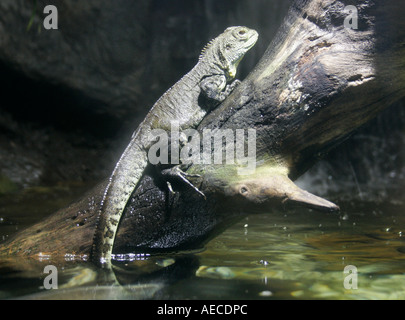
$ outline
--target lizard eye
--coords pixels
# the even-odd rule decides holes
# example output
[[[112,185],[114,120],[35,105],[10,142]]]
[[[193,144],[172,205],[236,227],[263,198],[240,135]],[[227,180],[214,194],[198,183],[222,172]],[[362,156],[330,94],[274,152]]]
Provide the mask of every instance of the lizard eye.
[[[241,30],[237,33],[239,33],[239,35],[244,35],[246,32],[246,30]]]

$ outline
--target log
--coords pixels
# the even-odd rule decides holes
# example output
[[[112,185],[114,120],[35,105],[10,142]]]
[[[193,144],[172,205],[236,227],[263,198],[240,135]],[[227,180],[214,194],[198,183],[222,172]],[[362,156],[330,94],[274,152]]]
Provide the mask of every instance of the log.
[[[159,168],[150,167],[128,204],[117,235],[114,253],[168,251],[201,248],[204,243],[247,214],[266,211],[282,203],[297,203],[330,210],[336,209],[335,205],[296,187],[292,181],[303,173],[328,151],[346,139],[355,130],[370,120],[381,111],[405,95],[404,24],[402,17],[405,13],[404,6],[393,0],[371,1],[298,0],[293,3],[280,30],[257,65],[237,89],[216,109],[205,117],[198,129],[202,134],[204,129],[219,130],[256,129],[256,169],[252,174],[238,174],[241,164],[192,164],[187,172],[202,175],[192,180],[206,196],[207,201],[186,186],[173,182],[176,194],[169,194],[164,181],[159,174]],[[86,259],[91,249],[98,208],[105,185],[104,181],[79,201],[55,213],[45,220],[19,233],[0,248],[0,255],[38,256],[39,252],[59,256],[73,254]],[[350,13],[344,8],[350,4],[358,9],[358,29],[344,27]]]

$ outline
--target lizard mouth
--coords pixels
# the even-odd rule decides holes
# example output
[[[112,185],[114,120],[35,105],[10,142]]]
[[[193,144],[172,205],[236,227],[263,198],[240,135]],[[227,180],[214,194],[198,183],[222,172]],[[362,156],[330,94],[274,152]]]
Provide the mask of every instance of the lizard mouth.
[[[245,44],[245,48],[248,49],[252,48],[254,46],[258,39],[258,34],[255,30],[251,30],[251,35],[247,40]]]

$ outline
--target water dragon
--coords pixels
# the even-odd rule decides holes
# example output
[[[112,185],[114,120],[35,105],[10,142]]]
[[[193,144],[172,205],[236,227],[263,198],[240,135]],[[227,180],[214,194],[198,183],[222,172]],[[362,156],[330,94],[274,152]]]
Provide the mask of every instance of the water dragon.
[[[100,206],[99,218],[94,237],[92,252],[92,262],[103,265],[110,263],[113,246],[121,216],[132,193],[136,188],[148,164],[148,151],[152,143],[149,137],[152,130],[157,129],[170,130],[172,121],[178,122],[180,130],[197,127],[209,110],[216,106],[228,96],[240,81],[235,79],[237,68],[241,60],[249,49],[253,47],[258,38],[258,34],[255,30],[241,26],[227,28],[224,32],[207,44],[202,51],[197,64],[184,76],[161,96],[153,106],[143,121],[135,131],[128,145],[116,165],[111,175]],[[175,173],[187,183],[187,174],[178,169]],[[208,108],[204,101],[211,101]]]

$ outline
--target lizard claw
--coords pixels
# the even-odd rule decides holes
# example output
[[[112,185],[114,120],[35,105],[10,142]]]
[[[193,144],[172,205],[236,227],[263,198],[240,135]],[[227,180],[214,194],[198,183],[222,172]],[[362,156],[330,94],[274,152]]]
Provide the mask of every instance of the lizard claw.
[[[201,177],[200,175],[196,174],[189,174],[183,171],[178,167],[180,166],[175,166],[175,167],[168,169],[162,170],[162,174],[165,176],[178,178],[180,179],[194,190],[199,194],[206,200],[206,195],[202,192],[186,178]],[[174,192],[170,183],[170,182],[167,181],[168,188],[171,193],[173,194]]]
[[[168,181],[166,181],[169,192],[173,195],[175,194],[175,193],[170,182]]]

